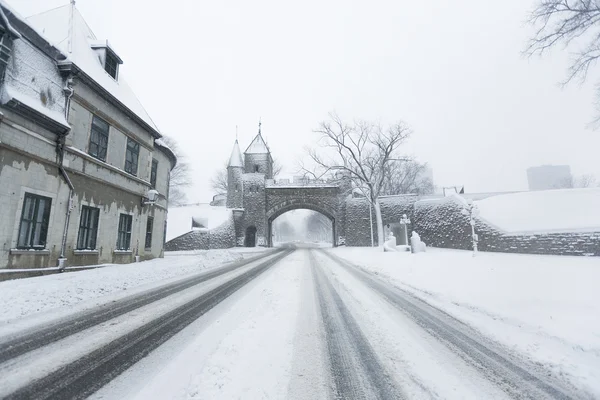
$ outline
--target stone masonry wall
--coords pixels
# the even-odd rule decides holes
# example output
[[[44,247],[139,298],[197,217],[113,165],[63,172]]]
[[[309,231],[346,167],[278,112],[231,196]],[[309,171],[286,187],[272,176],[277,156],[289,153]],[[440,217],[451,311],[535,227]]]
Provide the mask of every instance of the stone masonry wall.
[[[339,189],[336,187],[284,187],[267,187],[266,192],[266,215],[267,223],[271,222],[280,215],[288,211],[295,209],[310,209],[321,213],[326,216],[335,220],[334,228],[337,242],[341,236],[343,241],[345,233],[344,220],[340,208],[340,202]]]
[[[259,173],[248,173],[242,175],[244,191],[244,198],[243,202],[245,211],[243,231],[244,235],[248,227],[252,226],[256,226],[256,246],[266,246],[267,242],[266,238],[267,234],[265,211],[266,196],[265,195],[265,178],[263,174]]]
[[[234,217],[232,213],[228,221],[215,228],[210,230],[202,229],[192,230],[192,231],[168,241],[165,245],[165,251],[171,251],[220,249],[235,247],[236,243],[236,238],[234,221]]]
[[[593,232],[512,234],[502,232],[482,220],[476,220],[475,229],[479,239],[478,248],[483,251],[488,251],[531,254],[574,255],[600,256],[600,232]],[[471,227],[469,221],[469,217],[461,212],[465,200],[454,196],[441,199],[422,201],[415,203],[414,219],[414,230],[420,234],[422,240],[430,246],[468,250],[472,249]]]
[[[363,198],[351,198],[346,203],[346,219],[349,221],[346,227],[346,245],[351,246],[371,246],[371,231],[369,227],[369,222],[370,218],[369,211],[369,204],[367,200]],[[384,226],[394,223],[398,223],[405,213],[412,220],[413,210],[413,205],[416,199],[416,196],[389,196],[380,198],[379,202],[382,214],[382,221]],[[375,243],[377,243],[377,227],[375,217],[375,212],[373,209],[373,234]],[[410,232],[411,227],[409,224],[408,228]]]

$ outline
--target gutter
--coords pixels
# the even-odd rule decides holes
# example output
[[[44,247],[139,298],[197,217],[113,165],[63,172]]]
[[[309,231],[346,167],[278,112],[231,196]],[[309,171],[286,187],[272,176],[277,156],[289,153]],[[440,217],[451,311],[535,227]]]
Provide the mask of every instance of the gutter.
[[[58,167],[62,176],[69,188],[69,200],[68,200],[62,239],[61,246],[60,256],[58,260],[58,272],[64,272],[66,259],[65,254],[67,238],[71,212],[74,206],[73,203],[73,198],[75,189],[63,165],[65,146],[65,139],[68,132],[66,134],[57,136],[56,149],[58,157]],[[74,92],[72,85],[73,81],[71,77],[67,77],[63,90],[66,96],[65,103],[65,119],[68,120],[71,98]]]

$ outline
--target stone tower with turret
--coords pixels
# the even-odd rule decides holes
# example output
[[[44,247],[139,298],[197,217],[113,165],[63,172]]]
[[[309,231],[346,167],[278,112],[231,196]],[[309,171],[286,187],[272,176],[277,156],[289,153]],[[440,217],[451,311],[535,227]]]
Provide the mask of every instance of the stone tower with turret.
[[[226,206],[229,208],[243,208],[243,183],[242,176],[244,172],[244,164],[237,139],[236,140],[227,167],[227,195]]]
[[[259,123],[259,128],[257,136],[253,140],[244,153],[244,173],[260,173],[265,175],[265,179],[273,179],[273,160],[269,149],[262,136],[261,129],[261,123]]]

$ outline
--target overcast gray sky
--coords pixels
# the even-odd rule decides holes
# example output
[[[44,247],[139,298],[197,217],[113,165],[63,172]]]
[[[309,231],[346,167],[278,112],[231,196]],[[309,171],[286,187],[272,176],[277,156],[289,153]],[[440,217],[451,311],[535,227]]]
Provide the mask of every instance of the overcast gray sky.
[[[520,55],[531,30],[523,22],[534,0],[507,0],[500,2],[473,0],[388,1],[308,0],[297,2],[254,0],[205,1],[181,0],[158,2],[143,0],[77,0],[77,6],[99,39],[108,39],[124,61],[121,71],[163,133],[175,137],[188,156],[193,169],[193,185],[188,196],[190,200],[208,202],[212,196],[209,179],[228,157],[235,138],[235,128],[238,124],[242,151],[256,133],[259,116],[263,121],[263,133],[275,155],[292,174],[305,145],[316,140],[312,130],[334,109],[344,118],[370,119],[388,123],[402,118],[415,130],[406,151],[431,165],[436,185],[466,185],[467,192],[526,190],[526,167],[543,164],[570,164],[575,174],[593,173],[600,179],[600,132],[586,129],[594,114],[593,80],[582,86],[572,85],[562,90],[557,83],[565,77],[569,54],[559,48],[543,58],[526,59]],[[8,0],[10,4],[25,16],[69,2],[65,0]]]

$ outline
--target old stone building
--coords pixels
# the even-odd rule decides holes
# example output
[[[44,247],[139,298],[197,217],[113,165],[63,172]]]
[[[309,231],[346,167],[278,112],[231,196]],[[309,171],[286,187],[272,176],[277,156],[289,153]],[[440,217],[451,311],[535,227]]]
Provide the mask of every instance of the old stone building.
[[[297,209],[307,209],[319,212],[331,221],[332,242],[334,246],[345,242],[346,219],[345,212],[350,186],[349,180],[337,179],[330,181],[313,181],[305,180],[290,182],[284,179],[278,180],[273,179],[273,159],[269,148],[263,138],[259,124],[259,132],[242,155],[237,139],[234,144],[227,168],[228,185],[226,206],[232,210],[236,240],[235,245],[248,247],[261,246],[271,246],[273,237],[272,226],[274,220],[286,212]]]
[[[119,73],[119,66],[124,62],[107,41],[98,41],[75,6],[71,4],[25,19],[19,16],[4,3],[0,3],[0,64],[2,76],[0,113],[0,264],[0,268],[23,268],[132,262],[137,254],[142,260],[162,256],[166,221],[169,174],[176,162],[175,154],[161,141],[161,134]]]

